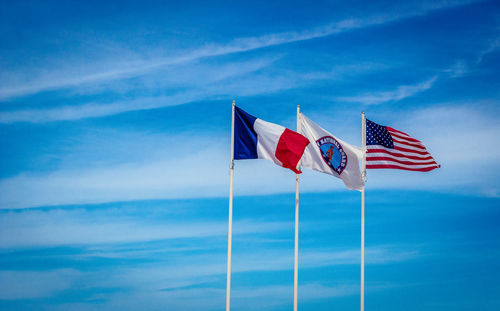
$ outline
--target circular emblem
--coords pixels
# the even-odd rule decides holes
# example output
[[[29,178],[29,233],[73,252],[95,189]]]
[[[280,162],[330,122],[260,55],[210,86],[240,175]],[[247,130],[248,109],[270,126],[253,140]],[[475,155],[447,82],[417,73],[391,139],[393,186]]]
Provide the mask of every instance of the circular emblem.
[[[322,157],[326,164],[338,174],[340,175],[346,167],[347,163],[347,156],[340,143],[334,138],[330,136],[325,136],[315,141],[320,150]]]

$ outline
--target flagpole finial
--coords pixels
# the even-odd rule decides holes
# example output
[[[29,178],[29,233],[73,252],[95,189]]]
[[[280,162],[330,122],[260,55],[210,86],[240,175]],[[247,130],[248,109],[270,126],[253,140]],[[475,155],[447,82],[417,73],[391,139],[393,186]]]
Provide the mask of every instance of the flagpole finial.
[[[235,100],[233,98],[232,103],[233,107],[235,104]]]

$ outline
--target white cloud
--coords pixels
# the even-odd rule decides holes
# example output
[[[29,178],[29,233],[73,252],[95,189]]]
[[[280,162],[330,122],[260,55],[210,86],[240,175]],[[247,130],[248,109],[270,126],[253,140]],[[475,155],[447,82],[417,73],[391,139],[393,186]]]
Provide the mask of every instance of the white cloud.
[[[116,293],[111,295],[110,299],[103,303],[103,308],[107,310],[137,310],[148,306],[148,310],[219,310],[225,306],[225,289],[221,288],[206,287],[198,288],[194,287],[169,291],[146,291],[130,293]],[[249,286],[243,287],[232,287],[231,303],[232,309],[245,310],[254,310],[271,309],[292,304],[293,285],[265,285],[256,287]],[[306,302],[322,299],[349,296],[359,294],[359,285],[349,284],[326,285],[318,283],[301,284],[300,291],[300,300]],[[59,310],[95,310],[95,304],[69,303],[61,306]],[[368,283],[367,287],[371,290],[380,290],[381,286],[372,286]]]
[[[182,86],[182,91],[173,92],[173,95],[145,96],[140,98],[102,103],[94,102],[75,105],[63,105],[55,108],[23,109],[1,112],[0,117],[0,123],[8,124],[18,122],[27,122],[38,123],[73,120],[87,118],[100,117],[138,110],[147,110],[184,104],[199,100],[230,98],[272,93],[304,86],[318,80],[338,80],[350,75],[354,75],[383,68],[383,66],[376,64],[339,65],[325,72],[313,72],[307,73],[287,72],[281,75],[256,72],[271,64],[277,58],[269,58],[237,63],[232,63],[221,66],[202,66],[198,72],[195,68],[180,68],[170,73],[165,74],[168,78],[148,79],[148,83],[161,84],[154,87],[167,89]]]
[[[198,99],[202,98],[196,91],[177,94],[170,96],[164,96],[135,99],[136,100],[118,101],[106,104],[100,103],[87,103],[75,106],[74,105],[55,108],[18,110],[3,112],[0,116],[0,123],[29,122],[36,123],[73,120],[88,118],[99,117],[137,110],[147,110],[157,108],[184,104]]]
[[[187,156],[172,151],[189,149],[189,140],[178,135],[167,142],[161,138],[149,139],[144,135],[131,136],[127,134],[107,141],[108,148],[123,141],[128,141],[126,149],[134,150],[136,144],[150,156],[136,158],[128,161],[124,158],[117,161],[112,153],[110,159],[102,159],[106,166],[89,166],[84,159],[77,159],[73,153],[63,163],[78,163],[78,165],[65,167],[47,174],[24,174],[0,180],[0,208],[23,208],[48,205],[95,203],[118,201],[196,197],[226,197],[228,192],[228,139],[215,134],[199,140],[206,142],[198,151]],[[392,170],[369,170],[367,189],[423,189],[441,191],[463,191],[482,194],[497,195],[499,190],[497,170],[500,148],[492,143],[500,133],[500,129],[492,114],[485,110],[450,103],[396,114],[392,113],[389,119],[385,113],[379,114],[368,111],[368,117],[381,124],[387,123],[393,127],[401,130],[424,142],[430,152],[442,167],[427,174]],[[235,195],[291,193],[295,190],[293,173],[264,160],[237,161],[235,172]],[[305,170],[301,180],[301,192],[313,192],[335,190],[344,191],[344,187],[340,180],[327,175]],[[346,132],[341,124],[335,124],[336,132]],[[160,143],[145,146],[143,141],[155,141]],[[83,150],[77,150],[84,156],[93,153]],[[346,125],[350,132],[357,130]],[[117,146],[117,150],[123,150],[124,146]],[[328,129],[328,124],[320,123]],[[132,142],[134,136],[137,142]]]
[[[128,292],[130,304],[123,305],[123,291],[103,295],[95,294],[87,300],[102,299],[107,308],[127,308],[143,302],[144,297],[163,301],[162,306],[194,306],[205,300],[217,305],[216,297],[224,295],[224,290],[206,285],[218,281],[225,272],[225,248],[210,248],[186,254],[184,246],[165,246],[160,251],[169,253],[167,261],[164,252],[157,257],[164,259],[151,263],[150,261],[104,268],[105,272],[99,270],[80,272],[68,269],[60,269],[48,271],[0,271],[0,299],[19,299],[53,297],[62,291],[71,289],[120,288]],[[120,246],[112,243],[128,243],[161,239],[177,239],[189,237],[204,238],[207,244],[211,240],[218,240],[217,236],[225,236],[226,222],[206,221],[202,223],[197,220],[171,223],[163,221],[156,223],[149,221],[144,223],[127,215],[117,218],[113,211],[77,209],[45,209],[41,210],[12,211],[3,214],[0,220],[0,246],[11,252],[20,247],[44,247],[85,245],[84,253],[57,254],[58,257],[72,258],[79,261],[92,257],[121,258],[149,258],[158,255],[156,247],[134,250],[135,246]],[[290,239],[289,247],[266,247],[260,251],[244,248],[236,249],[233,253],[233,273],[256,271],[293,271],[292,243]],[[340,265],[359,265],[360,249],[312,249],[302,248],[301,253],[301,267],[304,269]],[[397,245],[387,246],[367,247],[366,252],[367,264],[384,264],[409,260],[421,255],[418,250]],[[309,300],[352,295],[358,287],[351,284],[336,285],[304,284],[301,288],[301,299]],[[293,223],[254,222],[249,220],[234,223],[236,239],[238,235],[293,230]],[[235,303],[254,297],[267,299],[270,292],[280,293],[286,298],[286,286],[270,286],[268,290],[235,286],[234,291]],[[70,302],[66,307],[73,309],[84,309],[88,306],[83,301],[74,305]],[[185,304],[186,296],[198,302],[193,305]]]
[[[41,108],[19,109],[2,112],[0,116],[0,123],[27,122],[35,123],[98,117],[139,110],[146,110],[183,104],[217,95],[227,94],[228,90],[233,91],[241,90],[244,94],[245,85],[227,85],[231,83],[223,80],[233,80],[240,76],[244,76],[270,65],[277,58],[264,58],[240,62],[228,63],[223,65],[213,66],[199,64],[192,66],[177,68],[162,73],[161,77],[153,77],[141,80],[141,84],[148,84],[151,89],[161,89],[170,90],[171,95],[159,95],[149,96],[145,95],[135,99],[117,100],[108,103],[96,102],[89,102],[76,105],[60,105],[54,108]],[[271,89],[289,88],[291,86],[274,82],[266,86]],[[123,87],[119,85],[106,85],[107,91]],[[250,91],[256,92],[256,88]],[[265,92],[265,89],[258,92]]]
[[[206,301],[210,305],[223,304],[224,288],[211,285],[222,280],[226,272],[225,253],[215,254],[193,254],[188,256],[170,257],[167,263],[143,264],[139,266],[113,269],[107,273],[105,277],[92,278],[91,286],[102,288],[127,288],[135,297],[128,299],[134,303],[142,301],[141,297],[149,295],[152,299],[163,297],[161,305],[166,304],[164,308],[175,308],[183,306],[189,309],[186,299],[196,301],[195,306],[202,301]],[[238,273],[256,271],[289,271],[291,275],[293,269],[292,242],[289,249],[270,248],[257,251],[253,248],[249,251],[245,249],[233,252],[233,280],[237,279]],[[292,285],[248,286],[243,286],[233,281],[232,293],[234,306],[241,304],[250,299],[254,300],[265,301],[267,306],[284,303],[293,294]],[[360,255],[358,250],[315,250],[301,249],[301,269],[341,265],[359,265]],[[359,292],[359,286],[348,281],[328,284],[310,283],[301,285],[301,300],[313,300],[353,295]],[[418,252],[398,246],[386,247],[367,247],[367,264],[383,264],[404,261],[413,259]],[[106,305],[114,306],[131,307],[121,303],[122,299],[120,292],[109,296]],[[389,285],[368,283],[366,287],[375,290],[382,290]],[[319,260],[314,259],[320,253]],[[411,252],[411,256],[406,255]]]
[[[500,46],[500,38],[496,38],[489,41],[486,48],[480,50],[477,54],[476,59],[468,64],[464,59],[460,59],[454,63],[451,67],[450,67],[442,71],[446,73],[452,78],[457,78],[462,77],[468,74],[475,69],[482,63],[484,58],[489,54],[496,52]]]
[[[496,51],[497,51],[500,46],[500,37],[498,37],[490,41],[488,47],[481,51],[480,52],[476,60],[476,63],[477,65],[481,63],[487,55]]]
[[[406,85],[400,86],[396,89],[391,91],[387,91],[377,92],[354,96],[346,97],[338,97],[337,100],[349,102],[355,102],[364,104],[369,105],[373,105],[391,102],[395,102],[412,96],[418,93],[422,92],[431,88],[439,76],[434,76],[429,79],[419,83],[412,85]]]
[[[111,218],[107,215],[99,212],[90,213],[83,210],[61,210],[38,211],[12,212],[4,214],[0,217],[0,249],[11,249],[37,247],[73,246],[77,245],[81,246],[144,242],[167,239],[171,240],[185,238],[212,238],[227,235],[227,221],[203,220],[190,220],[183,221],[167,217],[160,223],[151,221],[135,220],[125,217]],[[234,236],[256,232],[263,233],[277,231],[292,227],[290,223],[262,221],[243,220],[235,222]],[[108,251],[97,248],[91,254],[101,256],[114,255]],[[227,208],[225,203],[223,208]]]
[[[143,266],[135,268],[128,268],[120,272],[115,279],[103,280],[105,286],[115,286],[119,283],[125,283],[143,288],[156,289],[171,289],[188,285],[192,282],[196,283],[207,277],[225,274],[226,270],[225,253],[207,254],[184,256],[180,258],[170,258],[170,265],[159,267],[158,264]],[[293,271],[292,240],[288,248],[273,248],[261,249],[257,252],[253,250],[251,252],[246,250],[234,251],[232,259],[232,273],[238,273],[254,271]],[[300,253],[300,266],[304,269],[343,265],[360,265],[360,249],[307,249],[301,248]],[[411,260],[423,255],[416,249],[396,245],[394,246],[379,246],[367,247],[365,256],[367,265],[376,265],[400,262]],[[291,235],[294,226],[289,227]]]
[[[202,197],[223,195],[220,190],[228,183],[223,172],[227,170],[221,160],[221,153],[216,150],[202,150],[199,154],[146,164],[125,164],[109,168],[54,172],[45,176],[36,176],[22,175],[0,182],[0,191],[2,195],[0,206],[7,208],[78,203],[92,203],[143,199],[154,199],[172,197],[179,198],[197,196]],[[206,160],[213,160],[212,165],[207,166],[199,161],[201,155]],[[211,182],[207,184],[209,177]]]
[[[8,82],[0,88],[0,100],[29,95],[42,91],[73,87],[93,83],[102,83],[106,81],[118,80],[146,74],[167,66],[182,64],[205,58],[249,51],[257,49],[329,36],[351,30],[366,27],[383,24],[406,18],[423,15],[436,10],[469,4],[474,1],[430,1],[404,6],[397,6],[391,12],[373,16],[365,16],[347,19],[310,29],[299,31],[293,31],[270,34],[254,37],[237,38],[225,44],[208,44],[193,50],[185,51],[169,51],[170,56],[144,60],[144,56],[130,59],[130,53],[125,53],[127,58],[104,63],[100,61],[83,66],[75,72],[75,60],[73,60],[65,67],[53,69],[39,68],[28,70],[24,68],[18,72],[4,72],[0,79]]]
[[[29,299],[42,298],[51,297],[63,290],[70,288],[75,280],[82,274],[74,269],[57,269],[59,270],[43,271],[14,271],[4,270],[0,271],[0,300]]]
[[[456,78],[461,77],[468,73],[469,69],[465,61],[461,59],[449,68],[448,68],[442,71],[446,73],[452,78]]]
[[[163,297],[162,301],[167,304],[166,308],[176,308],[181,305],[189,309],[190,304],[186,305],[186,299],[197,301],[192,307],[196,307],[200,301],[205,301],[216,308],[218,304],[223,306],[224,289],[206,285],[215,281],[225,274],[225,254],[215,255],[198,255],[182,257],[182,261],[176,260],[170,260],[168,265],[147,265],[131,269],[118,269],[110,276],[97,282],[98,287],[118,287],[133,288],[133,292],[141,296],[157,296],[155,293]],[[233,252],[233,279],[236,280],[237,273],[255,271],[293,271],[293,257],[290,249],[269,249],[257,252]],[[232,291],[232,305],[244,308],[249,300],[253,302],[249,310],[264,306],[288,304],[293,293],[293,285],[243,286],[233,281]],[[359,250],[321,250],[319,260],[315,259],[318,254],[316,250],[301,249],[301,269],[349,264],[359,265]],[[353,284],[349,281],[340,281],[327,284],[315,283],[307,283],[300,286],[300,299],[304,301],[312,301],[320,299],[349,296],[359,294],[359,284]],[[391,247],[381,247],[367,248],[367,258],[371,259],[367,264],[382,264],[413,259],[414,255],[408,256],[400,251],[404,248],[397,246]],[[371,290],[383,290],[391,284],[376,284],[368,282],[367,287]],[[114,295],[109,303],[122,305],[118,296]],[[133,301],[141,300],[134,297]]]

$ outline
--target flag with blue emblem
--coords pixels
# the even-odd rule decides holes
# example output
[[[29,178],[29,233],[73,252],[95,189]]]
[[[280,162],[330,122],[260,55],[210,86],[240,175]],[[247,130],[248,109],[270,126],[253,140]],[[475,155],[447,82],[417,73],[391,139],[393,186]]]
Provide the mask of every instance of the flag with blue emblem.
[[[309,119],[304,114],[300,114],[301,134],[308,138],[311,143],[307,146],[301,161],[301,166],[307,168],[320,172],[332,175],[343,180],[346,187],[353,190],[364,190],[364,182],[361,173],[359,163],[363,155],[361,149],[347,143],[336,137]]]
[[[383,126],[366,119],[366,169],[396,169],[427,172],[440,167],[427,150],[423,143],[403,132],[399,131],[387,126]]]

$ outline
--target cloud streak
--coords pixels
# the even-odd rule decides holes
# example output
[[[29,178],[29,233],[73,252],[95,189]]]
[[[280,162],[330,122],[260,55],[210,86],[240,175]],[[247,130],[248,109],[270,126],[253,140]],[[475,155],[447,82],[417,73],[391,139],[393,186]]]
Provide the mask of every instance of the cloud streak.
[[[97,203],[119,201],[197,197],[227,197],[227,138],[216,136],[199,139],[206,142],[198,151],[187,156],[172,151],[189,149],[189,140],[179,136],[168,142],[155,135],[153,140],[143,135],[113,136],[112,142],[128,141],[126,149],[134,149],[135,144],[148,150],[150,157],[116,164],[112,161],[104,167],[65,167],[47,174],[24,174],[0,180],[0,209],[23,208],[50,205]],[[500,132],[492,116],[456,103],[449,103],[430,108],[418,109],[393,116],[391,126],[405,130],[425,143],[429,151],[442,166],[439,170],[426,174],[413,174],[410,180],[407,172],[384,172],[371,170],[369,174],[369,187],[375,189],[404,188],[446,191],[456,188],[462,191],[466,184],[468,193],[498,193],[496,178],[489,169],[478,169],[485,167],[494,167],[500,154],[498,148],[491,143]],[[238,162],[235,183],[237,195],[284,193],[293,192],[294,184],[289,171],[262,160]],[[329,176],[309,171],[303,173],[301,191],[313,192],[345,189],[342,184]],[[469,172],[467,180],[458,177],[463,176],[463,168],[471,161],[477,164],[475,171]],[[483,151],[466,155],[463,151],[463,141],[467,141],[468,149]],[[77,150],[82,154],[92,154],[95,147],[89,142],[89,151]],[[82,162],[72,154],[64,163]],[[373,112],[371,119],[388,119]],[[161,142],[148,144],[144,145],[144,141]],[[163,149],[167,143],[169,148]],[[138,142],[132,141],[133,136]]]
[[[218,99],[231,96],[252,96],[273,93],[305,86],[319,80],[338,80],[350,75],[354,75],[380,69],[380,65],[374,64],[340,65],[328,71],[303,73],[287,72],[283,75],[279,75],[261,72],[264,68],[272,63],[276,59],[260,60],[231,64],[218,67],[204,68],[198,72],[189,68],[188,73],[175,72],[176,82],[170,81],[164,81],[164,88],[172,88],[182,83],[182,91],[173,91],[173,95],[145,96],[134,99],[102,103],[94,102],[75,105],[65,105],[54,108],[17,110],[1,112],[0,117],[0,124],[7,124],[19,122],[42,123],[58,121],[67,121],[108,116],[132,111],[145,110],[181,105],[201,100]],[[190,73],[193,81],[183,81]]]
[[[473,60],[468,63],[464,59],[460,59],[454,63],[451,67],[450,67],[442,71],[447,74],[452,78],[457,78],[462,77],[468,74],[479,66],[483,61],[486,56],[492,53],[494,53],[499,49],[500,45],[500,36],[492,40],[489,40],[487,47],[479,51],[476,56],[474,60]]]
[[[58,224],[53,220],[47,220],[43,223],[25,224],[17,222],[15,226],[2,221],[3,227],[0,231],[3,235],[0,239],[0,248],[6,248],[11,250],[15,248],[94,245],[117,243],[131,243],[190,238],[207,238],[227,235],[227,223],[223,221],[210,221],[182,223],[178,222],[174,223],[167,221],[162,224],[143,224],[139,222],[131,222],[121,221],[104,223],[95,223],[69,222]],[[241,221],[235,223],[235,235],[276,231],[291,226],[286,223],[280,223]]]
[[[406,85],[400,86],[396,89],[391,91],[387,91],[377,92],[354,96],[346,97],[338,97],[337,100],[348,102],[352,102],[361,103],[367,105],[376,105],[385,103],[396,102],[406,98],[411,97],[419,93],[427,90],[431,88],[436,81],[439,76],[434,76],[429,79],[413,85]]]
[[[76,74],[70,71],[66,72],[63,70],[58,73],[51,72],[49,76],[40,76],[33,78],[31,74],[16,85],[8,84],[0,88],[0,100],[5,100],[37,93],[43,91],[60,89],[93,83],[124,79],[144,75],[164,67],[188,63],[204,58],[220,56],[250,51],[258,49],[325,37],[357,29],[384,24],[408,18],[427,14],[435,10],[465,5],[474,1],[434,1],[399,10],[404,13],[388,13],[380,15],[346,19],[303,31],[293,31],[261,35],[263,36],[237,38],[225,44],[209,44],[190,51],[173,52],[177,55],[143,61],[145,60],[121,60],[115,64],[105,64],[105,70]],[[4,80],[8,81],[8,75],[4,74]]]
[[[50,297],[62,291],[71,287],[73,283],[81,274],[79,271],[71,269],[57,269],[59,270],[43,271],[0,271],[0,300],[33,299]]]
[[[476,60],[476,65],[478,65],[483,62],[484,58],[489,54],[496,52],[500,47],[500,37],[498,37],[493,40],[490,41],[488,47],[481,51],[478,56]]]

